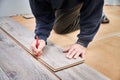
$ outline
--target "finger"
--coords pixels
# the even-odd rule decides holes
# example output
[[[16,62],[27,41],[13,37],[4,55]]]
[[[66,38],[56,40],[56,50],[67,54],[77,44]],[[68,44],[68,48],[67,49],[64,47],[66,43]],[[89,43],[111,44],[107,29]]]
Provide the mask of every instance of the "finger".
[[[68,52],[70,48],[67,48],[63,50],[64,53]]]
[[[70,49],[69,50],[66,56],[66,57],[70,57],[68,56],[75,50],[72,48]]]
[[[38,50],[35,45],[32,45],[32,48],[35,53],[39,52],[38,51]]]
[[[43,50],[45,46],[43,45],[39,45],[38,48],[38,52],[42,53]]]
[[[40,52],[36,54],[36,57],[38,57],[42,54]]]
[[[34,50],[32,48],[31,50],[32,54],[34,54]]]
[[[68,58],[72,59],[70,58],[74,58],[73,57],[76,53],[75,49],[68,57]]]
[[[32,47],[33,46],[30,46],[30,50],[32,54],[34,53]]]
[[[35,54],[35,51],[31,45],[30,49],[32,54]]]
[[[84,59],[85,59],[85,54],[83,53],[81,53],[81,58]]]
[[[32,49],[32,53],[33,55],[37,55],[37,51],[34,51],[34,49]]]
[[[35,52],[36,57],[39,57],[41,55],[42,51],[40,48]]]
[[[78,51],[74,56],[73,58],[77,59],[79,57],[80,53]]]

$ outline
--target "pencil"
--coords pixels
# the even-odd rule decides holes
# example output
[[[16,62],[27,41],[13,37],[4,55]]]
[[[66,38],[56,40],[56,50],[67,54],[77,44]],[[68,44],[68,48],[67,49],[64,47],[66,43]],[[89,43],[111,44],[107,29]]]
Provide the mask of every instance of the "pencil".
[[[39,39],[37,35],[36,37],[36,46],[37,50],[39,46]],[[41,54],[39,51],[36,55],[36,57],[39,57]]]

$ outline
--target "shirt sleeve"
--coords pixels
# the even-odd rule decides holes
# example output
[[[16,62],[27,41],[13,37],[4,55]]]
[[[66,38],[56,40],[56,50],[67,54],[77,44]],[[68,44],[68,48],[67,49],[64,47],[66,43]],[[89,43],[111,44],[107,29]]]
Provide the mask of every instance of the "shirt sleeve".
[[[92,40],[99,28],[101,21],[101,20],[103,9],[104,0],[84,0],[84,3],[82,8],[80,12],[80,34],[77,35],[78,37],[77,43],[83,45],[81,46],[87,47],[90,41],[92,41]]]
[[[49,36],[52,29],[55,17],[54,12],[51,6],[51,4],[50,4],[45,0],[29,0],[31,9],[33,14],[35,17],[36,21],[35,36],[38,36],[40,40],[41,39],[42,39],[46,41]]]

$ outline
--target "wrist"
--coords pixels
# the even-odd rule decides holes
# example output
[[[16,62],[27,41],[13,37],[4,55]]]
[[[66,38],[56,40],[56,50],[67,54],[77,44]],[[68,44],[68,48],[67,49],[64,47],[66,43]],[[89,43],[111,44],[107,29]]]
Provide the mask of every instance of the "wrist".
[[[38,36],[39,40],[43,42],[47,45],[47,38],[44,36]],[[36,35],[37,36],[36,34],[34,38],[36,39]]]
[[[78,39],[76,43],[82,45],[82,46],[87,48],[89,44],[89,41],[82,40]]]

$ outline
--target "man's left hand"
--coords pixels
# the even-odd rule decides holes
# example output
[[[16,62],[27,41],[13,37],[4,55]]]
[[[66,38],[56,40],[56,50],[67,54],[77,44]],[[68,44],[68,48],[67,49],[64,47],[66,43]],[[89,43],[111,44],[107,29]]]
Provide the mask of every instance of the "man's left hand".
[[[81,45],[76,43],[77,44],[74,44],[67,49],[63,51],[68,53],[67,54],[66,57],[70,59],[72,58],[76,58],[75,59],[79,57],[79,56],[84,59],[85,58],[86,48]]]

